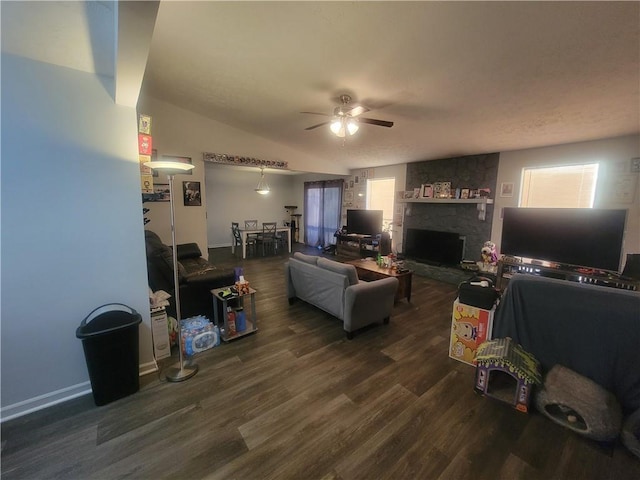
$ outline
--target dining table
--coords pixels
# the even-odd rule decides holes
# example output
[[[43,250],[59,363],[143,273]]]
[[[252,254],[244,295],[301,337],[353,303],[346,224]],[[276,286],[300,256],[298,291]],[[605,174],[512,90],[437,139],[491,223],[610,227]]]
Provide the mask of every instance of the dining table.
[[[246,251],[247,239],[249,235],[254,234],[262,234],[264,229],[260,228],[261,229],[238,229],[242,240],[242,258],[245,259],[246,257]],[[291,227],[287,226],[280,227],[276,227],[276,232],[281,233],[287,233],[288,247],[288,252],[291,253]],[[235,243],[232,238],[232,254],[235,254]]]

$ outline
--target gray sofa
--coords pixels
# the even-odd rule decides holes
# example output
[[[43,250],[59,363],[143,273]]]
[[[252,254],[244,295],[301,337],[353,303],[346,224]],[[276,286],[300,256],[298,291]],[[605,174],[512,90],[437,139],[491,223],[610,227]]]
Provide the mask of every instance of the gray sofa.
[[[369,324],[380,322],[388,323],[394,303],[394,298],[398,285],[398,279],[390,277],[370,282],[360,281],[354,266],[315,256],[311,256],[296,252],[285,265],[285,273],[287,284],[287,293],[290,305],[297,298],[315,306],[342,320],[344,329],[349,339],[353,338],[353,332]]]

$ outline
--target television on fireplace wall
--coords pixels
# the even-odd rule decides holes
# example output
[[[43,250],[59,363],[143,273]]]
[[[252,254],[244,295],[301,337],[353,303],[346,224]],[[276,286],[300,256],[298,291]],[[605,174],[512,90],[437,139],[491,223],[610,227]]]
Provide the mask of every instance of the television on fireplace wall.
[[[552,262],[570,266],[579,266],[615,272],[619,271],[622,252],[627,210],[621,209],[561,208],[521,208],[509,207],[504,209],[500,254]]]
[[[367,235],[374,236],[381,233],[383,221],[383,210],[361,210],[349,209],[347,212],[347,233],[352,234]]]

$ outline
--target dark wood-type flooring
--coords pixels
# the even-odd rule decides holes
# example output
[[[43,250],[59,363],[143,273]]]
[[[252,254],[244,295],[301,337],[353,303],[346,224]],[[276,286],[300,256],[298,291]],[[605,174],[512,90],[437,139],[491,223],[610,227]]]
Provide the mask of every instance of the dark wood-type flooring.
[[[219,265],[243,265],[246,277],[257,290],[258,332],[198,355],[199,374],[183,383],[167,383],[161,373],[143,376],[139,393],[98,408],[89,395],[2,424],[2,479],[112,479],[116,478],[251,479],[640,479],[640,462],[619,443],[600,445],[555,424],[536,412],[524,414],[473,392],[474,369],[448,357],[451,310],[457,287],[415,275],[411,303],[397,302],[390,324],[368,328],[348,341],[339,320],[300,301],[289,307],[284,287],[283,268],[287,255],[241,261],[231,256],[229,248],[210,251],[211,260]],[[175,359],[161,362],[163,369],[175,363]]]

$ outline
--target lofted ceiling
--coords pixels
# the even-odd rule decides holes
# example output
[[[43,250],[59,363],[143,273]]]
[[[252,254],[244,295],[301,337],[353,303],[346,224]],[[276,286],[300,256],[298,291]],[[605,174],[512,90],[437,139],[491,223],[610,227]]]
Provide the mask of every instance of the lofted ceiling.
[[[471,154],[512,150],[620,136],[640,132],[640,2],[270,2],[162,1],[159,6],[142,86],[146,94],[271,141],[315,159],[354,169]],[[113,2],[36,2],[2,2],[2,51],[105,75],[117,70],[113,35],[117,21]],[[331,113],[344,92],[371,110],[362,116],[395,122],[392,128],[362,125],[356,135],[344,141],[330,134],[328,126],[305,131],[325,118],[300,111]]]
[[[636,2],[164,2],[159,9],[143,86],[152,95],[250,133],[273,140],[326,161],[346,164],[353,169],[469,154],[529,148],[624,135],[640,131],[640,3]],[[304,131],[324,118],[299,112],[306,111],[332,113],[341,93],[348,93],[371,110],[362,116],[394,121],[392,129],[363,124],[357,134],[344,142],[329,133],[328,127]]]

